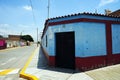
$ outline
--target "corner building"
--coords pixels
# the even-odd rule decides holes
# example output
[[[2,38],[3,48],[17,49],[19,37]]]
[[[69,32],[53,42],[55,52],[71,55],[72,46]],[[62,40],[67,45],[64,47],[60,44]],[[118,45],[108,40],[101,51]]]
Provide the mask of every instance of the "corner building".
[[[73,69],[78,69],[82,71],[90,70],[93,69],[106,66],[120,63],[120,16],[107,15],[88,13],[77,13],[79,14],[75,14],[64,16],[53,18],[46,20],[45,25],[43,32],[42,39],[42,48],[45,54],[48,59],[50,67],[51,66]]]

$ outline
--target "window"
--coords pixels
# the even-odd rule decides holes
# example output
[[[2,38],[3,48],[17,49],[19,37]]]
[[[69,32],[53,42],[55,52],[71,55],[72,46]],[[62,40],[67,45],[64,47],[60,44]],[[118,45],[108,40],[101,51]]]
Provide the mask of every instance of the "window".
[[[47,46],[47,34],[46,36],[46,48]]]

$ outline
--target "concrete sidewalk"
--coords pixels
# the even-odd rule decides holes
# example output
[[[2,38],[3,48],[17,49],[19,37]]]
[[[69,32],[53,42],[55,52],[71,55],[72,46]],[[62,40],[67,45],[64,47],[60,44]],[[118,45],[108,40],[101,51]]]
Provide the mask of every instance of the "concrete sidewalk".
[[[31,61],[30,62],[30,63],[26,69],[24,73],[27,74],[37,77],[36,79],[41,80],[69,80],[70,78],[70,80],[74,77],[76,77],[77,74],[79,77],[77,77],[78,80],[78,78],[82,80],[87,80],[85,79],[90,80],[94,80],[92,79],[87,75],[84,73],[78,73],[75,75],[72,74],[76,72],[73,70],[68,69],[54,68],[48,66],[48,62],[42,51],[40,47],[39,46],[36,50],[34,55]],[[76,78],[75,78],[73,79],[76,80]]]
[[[42,51],[40,47],[38,47],[35,52],[31,59],[31,62],[30,60],[29,64],[26,68],[25,70],[24,68],[24,72],[28,77],[32,77],[34,79],[29,78],[29,79],[34,80],[120,80],[120,64],[108,67],[98,69],[84,72],[79,72],[67,69],[55,68],[50,67],[48,66],[48,62]]]

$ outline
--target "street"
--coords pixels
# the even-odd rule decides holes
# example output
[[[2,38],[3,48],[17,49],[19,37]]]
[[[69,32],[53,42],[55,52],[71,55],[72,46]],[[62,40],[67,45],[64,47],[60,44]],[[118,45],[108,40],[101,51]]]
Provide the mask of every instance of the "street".
[[[0,74],[0,80],[25,80],[27,79],[19,78],[19,71],[23,68],[26,63],[28,59],[34,51],[35,50],[37,46],[34,44],[30,46],[17,47],[3,50],[0,50],[0,71],[4,71],[1,73]],[[9,72],[12,71],[9,75],[6,75],[7,72]],[[4,73],[5,71],[5,75]]]
[[[63,69],[65,68],[52,67],[48,66],[48,62],[47,59],[43,53],[40,46],[38,48],[37,45],[33,45],[29,46],[26,46],[22,47],[14,48],[3,50],[0,51],[0,80],[26,80],[32,77],[28,75],[28,78],[20,77],[20,73],[23,69],[24,70],[24,74],[29,74],[37,78],[34,80],[80,80],[78,79],[85,80],[97,80],[106,79],[104,80],[113,79],[119,80],[120,79],[119,75],[120,76],[119,69],[120,71],[120,66],[119,64],[117,65],[105,67],[94,70],[83,72],[77,71],[79,70]],[[7,72],[7,71],[11,71],[8,73]],[[24,65],[28,64],[27,65],[27,66]],[[31,63],[26,63],[29,62]],[[5,73],[6,73],[8,74],[4,74]],[[112,74],[107,74],[110,73]]]
[[[36,45],[32,45],[30,46],[18,47],[18,48],[6,50],[0,51],[0,70],[5,69],[18,69],[22,68],[31,54],[35,49],[36,47]]]

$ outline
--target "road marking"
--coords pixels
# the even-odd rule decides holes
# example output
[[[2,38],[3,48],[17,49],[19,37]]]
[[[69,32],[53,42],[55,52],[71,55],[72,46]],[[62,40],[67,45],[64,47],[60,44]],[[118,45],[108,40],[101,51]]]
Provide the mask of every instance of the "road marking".
[[[19,73],[19,70],[21,69],[16,69],[12,71],[7,74],[14,74]]]
[[[10,59],[7,61],[11,61],[17,59],[15,57]]]
[[[16,59],[15,57],[8,60],[8,61],[1,64],[2,65],[4,65]]]
[[[33,58],[35,54],[39,48],[38,46],[37,50],[36,48],[28,59],[26,63],[20,72],[20,77],[25,79],[32,80],[37,80],[39,79],[35,76],[30,74],[26,74],[25,71],[29,65]]]
[[[2,76],[6,75],[10,72],[16,69],[7,69],[5,70],[4,70],[0,72],[0,76]]]
[[[33,57],[39,48],[37,48],[37,50],[36,48],[28,59],[26,63],[21,71],[22,72],[24,73],[25,69],[26,70],[30,63],[33,58]]]
[[[5,70],[0,70],[0,72],[1,72]]]
[[[3,63],[0,65],[5,65],[7,63]]]

